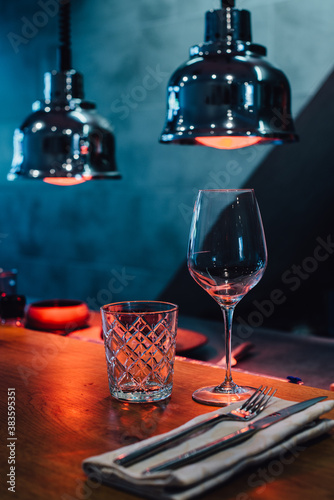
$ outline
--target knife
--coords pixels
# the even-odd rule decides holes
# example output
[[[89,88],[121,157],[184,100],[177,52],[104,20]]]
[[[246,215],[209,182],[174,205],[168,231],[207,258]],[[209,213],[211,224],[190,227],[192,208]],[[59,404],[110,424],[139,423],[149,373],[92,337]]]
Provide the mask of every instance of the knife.
[[[175,469],[191,463],[196,462],[206,457],[219,452],[225,449],[248,440],[252,436],[260,430],[264,429],[271,425],[307,408],[327,398],[326,396],[311,399],[285,408],[260,419],[236,432],[180,455],[170,460],[162,462],[156,466],[145,469],[144,474],[166,470]]]

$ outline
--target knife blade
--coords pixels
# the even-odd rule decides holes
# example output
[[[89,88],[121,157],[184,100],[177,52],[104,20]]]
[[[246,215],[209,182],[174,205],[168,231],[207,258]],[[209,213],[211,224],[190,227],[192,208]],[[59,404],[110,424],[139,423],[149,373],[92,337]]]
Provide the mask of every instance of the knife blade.
[[[189,451],[174,458],[163,462],[155,466],[149,468],[144,471],[144,474],[166,470],[175,469],[191,463],[196,462],[204,458],[247,440],[257,432],[274,424],[327,398],[327,396],[314,398],[292,405],[262,418],[235,432],[217,440],[204,445]]]

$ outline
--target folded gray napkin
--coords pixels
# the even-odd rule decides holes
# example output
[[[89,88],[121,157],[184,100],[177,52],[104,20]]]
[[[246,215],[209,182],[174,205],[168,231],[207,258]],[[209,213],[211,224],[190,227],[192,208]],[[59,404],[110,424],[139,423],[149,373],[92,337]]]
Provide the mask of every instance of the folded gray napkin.
[[[126,447],[97,456],[87,458],[82,465],[86,474],[95,477],[100,481],[113,487],[117,487],[148,498],[157,499],[186,500],[203,494],[208,490],[224,482],[248,466],[253,466],[269,459],[274,458],[283,464],[287,464],[294,455],[288,452],[298,445],[327,432],[334,428],[334,420],[320,419],[318,418],[334,408],[334,399],[318,403],[275,424],[258,432],[247,441],[227,449],[193,464],[184,466],[176,470],[158,472],[144,475],[143,471],[147,468],[236,431],[246,426],[248,422],[223,421],[207,431],[172,448],[140,462],[129,467],[123,467],[114,463],[115,458],[121,454],[129,452],[160,439],[163,435],[156,436]],[[295,403],[274,398],[271,403],[255,420]],[[209,416],[210,413],[195,418],[184,425],[165,434],[172,434]],[[226,413],[238,407],[239,403],[217,410],[211,413]],[[290,455],[288,460],[285,455]]]

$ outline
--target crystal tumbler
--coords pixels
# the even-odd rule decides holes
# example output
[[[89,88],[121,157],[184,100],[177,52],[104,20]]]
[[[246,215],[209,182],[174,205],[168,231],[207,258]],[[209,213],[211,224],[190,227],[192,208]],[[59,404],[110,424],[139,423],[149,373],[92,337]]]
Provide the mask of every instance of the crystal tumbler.
[[[106,305],[101,308],[104,341],[110,392],[112,396],[119,400],[131,402],[151,402],[161,400],[169,397],[172,391],[177,328],[178,306],[170,303],[151,301],[130,301],[128,302],[120,302]]]

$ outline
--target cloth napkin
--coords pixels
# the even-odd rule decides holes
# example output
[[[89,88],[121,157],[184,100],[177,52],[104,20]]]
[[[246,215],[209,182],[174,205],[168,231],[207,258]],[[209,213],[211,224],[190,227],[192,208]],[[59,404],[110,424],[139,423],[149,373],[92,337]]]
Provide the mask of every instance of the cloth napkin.
[[[334,428],[334,420],[320,419],[318,418],[334,408],[334,400],[320,402],[309,408],[293,415],[258,432],[245,442],[227,449],[193,464],[187,465],[175,470],[157,472],[145,475],[142,472],[147,468],[236,431],[246,426],[248,422],[223,421],[207,431],[172,448],[155,455],[129,467],[123,467],[114,463],[114,459],[121,454],[129,452],[156,440],[167,434],[172,434],[213,414],[227,413],[241,405],[237,403],[195,418],[177,429],[101,455],[88,458],[82,464],[84,472],[91,477],[111,486],[121,488],[143,497],[155,499],[186,500],[203,494],[208,490],[226,481],[248,466],[254,466],[271,459],[281,461],[283,468],[302,453],[302,448],[296,446],[329,431]],[[254,421],[295,403],[277,398],[273,398],[269,406]],[[298,450],[294,455],[293,449]]]

